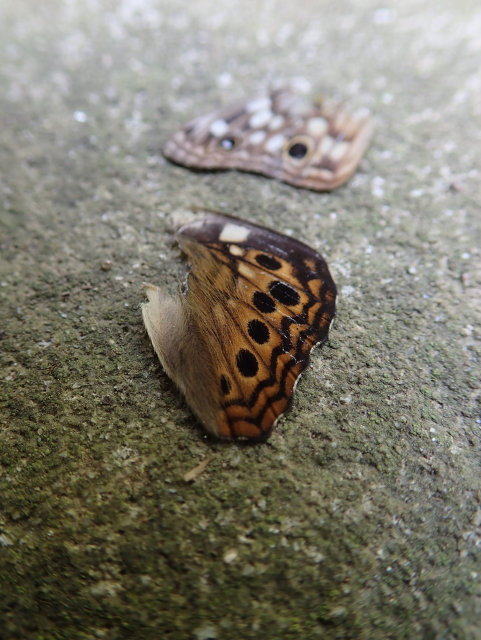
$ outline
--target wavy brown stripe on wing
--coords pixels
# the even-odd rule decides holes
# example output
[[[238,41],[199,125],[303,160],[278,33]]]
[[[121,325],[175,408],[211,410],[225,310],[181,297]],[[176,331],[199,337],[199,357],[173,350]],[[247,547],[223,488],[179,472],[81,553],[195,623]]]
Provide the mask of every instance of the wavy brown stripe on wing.
[[[292,401],[293,393],[288,399],[285,393],[285,383],[292,364],[293,367],[295,362],[291,359],[284,367],[281,378],[279,382],[279,390],[276,395],[269,398],[269,406],[281,399],[286,398],[289,402],[289,406]],[[310,354],[314,345],[313,346],[306,355],[299,351],[299,345],[296,352],[297,363],[300,367],[297,377],[307,368],[310,360]],[[265,407],[255,418],[254,424],[258,424],[258,421],[262,422],[264,416],[267,408],[267,402]],[[325,312],[320,309],[316,317],[320,319]],[[258,384],[254,393],[258,393],[258,388],[262,383]],[[324,340],[319,340],[320,343],[327,339],[327,331]],[[301,354],[304,358],[300,358]],[[311,329],[309,326],[309,332]]]
[[[269,404],[271,405],[285,396],[285,387],[287,376],[293,367],[300,367],[296,379],[309,364],[310,354],[314,345],[309,349],[308,353],[304,353],[303,348],[304,343],[299,340],[294,357],[284,365],[280,379],[272,375],[267,379],[259,382],[250,398],[248,403],[233,400],[223,406],[227,408],[232,405],[240,405],[249,408],[255,406],[259,397],[262,392],[272,386],[279,385],[279,391],[273,396],[269,397]],[[276,347],[273,351],[271,361],[271,366],[274,372],[277,370],[277,361],[280,355],[285,353],[280,347]],[[265,411],[262,411],[256,416],[255,421],[262,420]],[[306,338],[312,330],[310,327],[303,332]]]

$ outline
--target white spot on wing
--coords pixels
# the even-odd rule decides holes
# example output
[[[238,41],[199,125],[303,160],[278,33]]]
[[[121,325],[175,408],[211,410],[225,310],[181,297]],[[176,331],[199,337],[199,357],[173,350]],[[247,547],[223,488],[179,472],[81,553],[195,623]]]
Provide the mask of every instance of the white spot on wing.
[[[308,120],[307,127],[308,133],[314,136],[319,136],[323,134],[327,131],[329,125],[326,119],[322,117],[313,117]]]
[[[329,153],[330,158],[334,161],[338,161],[342,159],[347,151],[349,145],[346,141],[342,141],[335,144]]]
[[[269,123],[268,128],[273,131],[274,130],[281,128],[284,124],[285,120],[283,116],[279,114],[275,114],[271,119]]]
[[[222,136],[228,131],[229,127],[226,121],[221,119],[217,119],[212,122],[209,127],[209,131],[212,135],[217,136]]]
[[[240,262],[237,266],[239,273],[248,279],[255,279],[255,274],[252,269],[243,262]]]
[[[235,244],[231,244],[229,248],[230,254],[231,252],[233,256],[243,256],[244,254],[244,249],[243,249]]]
[[[254,112],[249,121],[249,125],[253,128],[259,128],[265,126],[271,119],[273,115],[272,111],[269,109],[263,109],[265,110]]]
[[[244,254],[244,250],[240,247],[236,245],[232,244],[231,246],[230,244],[229,250],[231,254],[237,256],[241,256]]]
[[[262,98],[251,101],[246,106],[247,112],[252,113],[257,111],[270,109],[272,105],[272,102],[270,98]]]
[[[249,143],[255,145],[260,143],[265,139],[266,135],[265,131],[261,130],[253,133],[249,138]]]
[[[232,223],[227,223],[223,228],[219,236],[219,240],[223,242],[244,242],[248,237],[250,233],[249,229],[240,225]]]
[[[265,148],[267,152],[272,153],[279,150],[283,146],[285,139],[284,135],[278,134],[271,137],[265,144]]]
[[[325,136],[327,137],[323,138],[320,146],[320,150],[323,155],[328,153],[332,147],[335,143],[335,141],[332,137],[328,136]]]

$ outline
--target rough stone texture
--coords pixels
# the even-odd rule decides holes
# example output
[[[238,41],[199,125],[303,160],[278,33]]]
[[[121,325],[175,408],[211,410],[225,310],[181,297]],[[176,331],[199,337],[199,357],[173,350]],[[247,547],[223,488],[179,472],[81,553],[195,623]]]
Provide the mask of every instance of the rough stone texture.
[[[45,2],[15,0],[0,7],[1,412],[0,417],[0,637],[5,640],[266,638],[481,639],[481,511],[479,382],[481,271],[480,267],[481,19],[479,3],[443,0],[371,1],[142,0]],[[328,344],[317,351],[298,389],[295,404],[266,445],[218,444],[206,438],[155,358],[140,319],[141,285],[145,280],[174,290],[186,271],[168,232],[172,213],[188,204],[219,208],[286,231],[318,248],[327,257],[340,289],[339,313]],[[377,118],[377,136],[354,179],[333,194],[318,194],[240,172],[197,173],[166,163],[159,151],[170,133],[188,118],[268,85],[272,79],[300,77],[312,83],[314,91],[372,109]],[[212,453],[215,457],[195,483],[185,483],[183,475]]]

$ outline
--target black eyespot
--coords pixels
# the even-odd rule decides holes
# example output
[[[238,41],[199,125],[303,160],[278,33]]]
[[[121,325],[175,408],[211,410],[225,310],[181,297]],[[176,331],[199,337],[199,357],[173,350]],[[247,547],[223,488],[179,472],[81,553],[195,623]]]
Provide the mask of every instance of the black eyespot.
[[[235,146],[237,141],[233,138],[222,138],[219,144],[224,150],[228,151],[232,150]]]
[[[254,354],[246,349],[241,349],[238,353],[236,359],[236,363],[239,370],[241,374],[245,377],[253,377],[257,374],[259,367],[257,360]]]
[[[249,320],[248,327],[248,332],[250,336],[253,340],[259,344],[265,344],[269,339],[269,330],[266,324],[261,321],[257,319]]]
[[[258,264],[263,267],[270,270],[278,270],[282,265],[277,259],[272,256],[264,254],[258,254],[255,259]]]
[[[270,296],[260,291],[255,291],[253,298],[253,302],[256,308],[263,313],[271,313],[276,310],[276,306],[274,302]]]
[[[224,375],[222,375],[220,379],[220,383],[221,391],[224,394],[222,395],[226,395],[230,392],[231,386],[229,379]]]
[[[307,146],[305,144],[301,143],[295,143],[289,148],[288,153],[292,158],[297,159],[302,159],[306,154],[308,150]]]
[[[279,302],[287,306],[294,306],[298,305],[300,301],[300,297],[298,292],[294,289],[288,285],[282,282],[275,281],[270,284],[269,289],[272,296]]]

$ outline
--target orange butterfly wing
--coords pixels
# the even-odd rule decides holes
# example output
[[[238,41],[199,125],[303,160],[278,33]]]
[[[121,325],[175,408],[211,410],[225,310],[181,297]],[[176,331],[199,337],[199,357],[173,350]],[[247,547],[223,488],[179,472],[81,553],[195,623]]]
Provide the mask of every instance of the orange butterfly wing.
[[[210,362],[209,394],[216,407],[214,425],[205,425],[208,430],[223,438],[245,437],[266,440],[278,418],[289,409],[298,377],[308,365],[310,352],[315,345],[326,340],[335,312],[336,288],[324,259],[307,246],[295,240],[253,224],[226,216],[211,213],[178,229],[177,238],[192,263],[186,298],[192,321],[192,334],[202,335],[204,360]]]

